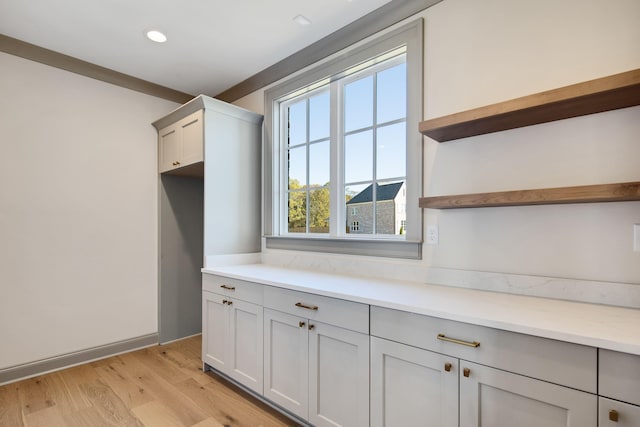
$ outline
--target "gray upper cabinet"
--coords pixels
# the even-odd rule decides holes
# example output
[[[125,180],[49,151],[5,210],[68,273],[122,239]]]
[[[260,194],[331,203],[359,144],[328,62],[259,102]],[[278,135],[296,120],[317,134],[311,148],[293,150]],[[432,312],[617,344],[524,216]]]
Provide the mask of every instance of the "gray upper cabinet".
[[[162,173],[180,170],[204,161],[204,139],[203,110],[199,110],[168,126],[158,130],[159,152],[159,172]],[[203,170],[200,166],[197,170]]]

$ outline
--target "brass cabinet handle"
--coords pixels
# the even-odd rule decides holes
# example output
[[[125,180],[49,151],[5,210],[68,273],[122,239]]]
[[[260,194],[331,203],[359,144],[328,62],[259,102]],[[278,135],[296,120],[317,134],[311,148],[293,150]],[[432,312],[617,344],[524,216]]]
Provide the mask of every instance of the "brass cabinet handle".
[[[448,362],[446,363],[445,364],[444,368],[446,372],[450,372],[452,368],[452,364]]]
[[[221,285],[220,288],[232,291],[235,291],[235,287],[233,287],[225,285]]]
[[[318,306],[311,305],[307,305],[300,302],[299,302],[294,305],[297,307],[298,307],[310,310],[316,311],[318,310]]]
[[[311,324],[309,324],[308,327],[309,330],[313,330],[315,326]]]
[[[619,420],[619,415],[617,411],[615,410],[610,410],[609,413],[609,420],[614,422],[618,422]]]
[[[470,368],[464,368],[463,371],[463,375],[468,378],[470,375]]]
[[[301,321],[299,321],[299,327],[301,327],[301,328],[305,326],[305,322]]]
[[[453,338],[447,337],[443,334],[438,334],[436,339],[440,340],[457,344],[471,347],[476,348],[480,346],[480,342],[475,341],[471,342],[461,340]]]

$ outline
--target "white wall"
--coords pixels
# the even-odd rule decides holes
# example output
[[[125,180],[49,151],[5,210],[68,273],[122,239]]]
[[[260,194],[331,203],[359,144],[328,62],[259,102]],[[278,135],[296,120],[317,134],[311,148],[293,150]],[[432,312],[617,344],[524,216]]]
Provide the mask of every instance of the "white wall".
[[[156,132],[150,123],[175,108],[177,104],[6,54],[0,52],[0,130],[3,165],[0,171],[0,369],[157,332],[157,197],[158,192]]]
[[[640,3],[636,0],[617,0],[612,3],[599,0],[524,0],[445,0],[418,15],[425,18],[425,36],[424,119],[431,118],[633,69],[640,68]],[[417,262],[390,260],[385,263],[362,257],[346,257],[265,250],[265,260],[280,264],[427,281],[431,270],[473,271],[640,284],[640,252],[632,252],[632,224],[640,222],[640,202],[474,209],[441,211],[425,209],[424,222],[439,225],[440,244],[436,246],[424,245],[423,260]],[[424,195],[438,195],[592,184],[640,180],[640,107],[631,108],[440,144],[425,137]],[[238,105],[259,112],[263,111],[263,89],[236,101]]]

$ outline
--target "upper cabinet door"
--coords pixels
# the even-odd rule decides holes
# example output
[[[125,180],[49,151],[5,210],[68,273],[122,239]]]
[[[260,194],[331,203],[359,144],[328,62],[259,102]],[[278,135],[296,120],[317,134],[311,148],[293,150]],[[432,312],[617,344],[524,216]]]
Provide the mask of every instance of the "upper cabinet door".
[[[179,125],[181,129],[182,139],[180,158],[181,166],[185,166],[194,163],[204,161],[203,144],[204,139],[203,112],[204,111],[200,110],[188,116],[179,122]]]
[[[595,395],[527,377],[464,361],[460,361],[460,427],[490,426],[495,427],[540,427],[597,427],[597,399]]]
[[[179,157],[179,136],[177,123],[168,127],[161,129],[158,134],[159,144],[159,169],[160,173],[173,169],[176,167],[175,163]]]

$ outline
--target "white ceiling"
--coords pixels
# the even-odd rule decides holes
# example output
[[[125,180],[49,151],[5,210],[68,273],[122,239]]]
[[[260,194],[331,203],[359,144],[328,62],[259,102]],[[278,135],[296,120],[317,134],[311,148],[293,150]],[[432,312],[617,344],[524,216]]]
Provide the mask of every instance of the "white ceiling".
[[[216,95],[385,4],[391,0],[107,0],[0,0],[0,33],[30,43],[190,94]],[[144,36],[147,29],[159,29],[167,35],[168,41],[163,44],[153,43]],[[292,20],[298,13],[312,20],[312,25],[302,26]]]

